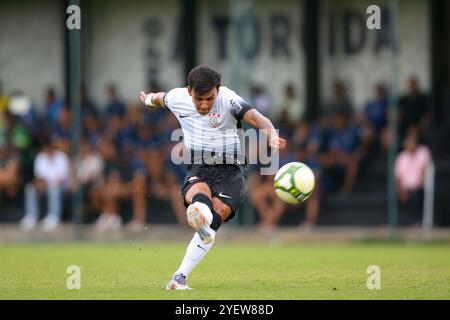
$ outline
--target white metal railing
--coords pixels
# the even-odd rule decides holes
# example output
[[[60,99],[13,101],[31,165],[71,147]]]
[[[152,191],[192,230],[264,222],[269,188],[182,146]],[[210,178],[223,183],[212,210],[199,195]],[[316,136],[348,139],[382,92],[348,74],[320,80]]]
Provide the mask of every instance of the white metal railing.
[[[435,166],[432,160],[431,160],[426,168],[424,186],[424,192],[423,211],[423,215],[422,226],[424,230],[431,230],[433,226],[434,206],[434,197],[435,175]]]

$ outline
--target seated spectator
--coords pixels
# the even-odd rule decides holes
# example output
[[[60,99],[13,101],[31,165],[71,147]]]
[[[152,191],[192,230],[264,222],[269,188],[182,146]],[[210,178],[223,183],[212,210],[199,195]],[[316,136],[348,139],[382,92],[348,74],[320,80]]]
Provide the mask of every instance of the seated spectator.
[[[377,84],[375,87],[375,95],[374,99],[369,101],[364,108],[364,114],[374,129],[376,134],[380,134],[382,130],[386,128],[387,122],[387,114],[388,110],[389,102],[385,86],[381,84]]]
[[[292,140],[295,147],[295,154],[296,160],[304,163],[309,166],[314,173],[316,181],[315,182],[315,187],[313,193],[305,203],[306,209],[306,214],[305,221],[301,224],[307,231],[316,225],[319,213],[322,193],[322,188],[321,184],[322,178],[322,170],[320,154],[323,141],[321,129],[316,125],[311,124],[306,121],[302,120],[298,125]]]
[[[21,227],[25,230],[30,230],[35,227],[40,215],[39,210],[38,194],[46,192],[47,196],[47,204],[48,212],[43,221],[43,226],[44,230],[49,231],[55,229],[60,223],[62,211],[62,193],[68,187],[70,176],[70,163],[69,159],[65,153],[56,149],[54,144],[48,139],[42,142],[42,147],[35,160],[34,165],[34,181],[29,183],[25,187],[25,215],[21,222]]]
[[[139,156],[136,149],[131,157],[127,158],[128,162],[127,166],[128,170],[128,174],[124,176],[124,180],[128,183],[126,185],[128,192],[128,197],[132,199],[133,213],[132,220],[128,223],[126,227],[129,231],[136,232],[144,230],[147,218],[147,195],[148,191],[147,180],[147,175],[145,163]]]
[[[414,218],[414,224],[418,224],[422,221],[423,206],[424,188],[425,176],[427,167],[431,160],[431,156],[428,147],[419,143],[418,131],[420,130],[413,127],[409,131],[404,141],[404,149],[397,157],[395,163],[395,175],[397,183],[397,189],[400,202],[404,205],[408,204],[412,207],[412,211]]]
[[[90,204],[87,209],[92,209],[88,211],[101,211],[101,187],[103,171],[103,160],[97,152],[93,151],[91,144],[87,138],[82,138],[80,144],[80,156],[77,160],[78,166],[74,168],[74,176],[71,185],[72,192],[76,191],[80,187],[83,195],[83,203],[89,202]]]
[[[256,108],[259,112],[266,116],[270,116],[271,114],[271,98],[269,94],[264,87],[264,86],[257,84],[252,84],[250,87],[250,96],[248,100],[250,104]]]
[[[82,119],[89,115],[95,116],[99,116],[98,115],[97,109],[95,105],[91,100],[89,96],[87,88],[83,85],[81,88],[80,93],[80,97],[81,117]]]
[[[354,113],[354,108],[348,96],[346,87],[344,83],[340,80],[335,80],[333,84],[333,95],[331,101],[330,100],[325,108],[325,113],[328,115],[337,114],[337,113],[350,115],[348,116],[353,117]]]
[[[174,165],[170,159],[170,153],[168,148],[156,148],[147,151],[145,156],[146,158],[146,165],[149,178],[149,187],[150,199],[153,197],[170,201],[174,213],[179,224],[183,225],[187,224],[185,209],[183,201],[179,191],[181,187],[181,182],[184,178],[185,172],[181,166]],[[179,152],[183,152],[182,143],[176,147]]]
[[[85,135],[91,144],[95,151],[99,149],[100,142],[102,135],[102,129],[99,117],[92,114],[86,114],[82,119],[83,135]]]
[[[122,226],[122,221],[120,215],[120,201],[126,198],[126,188],[122,180],[121,175],[119,170],[111,170],[106,175],[104,183],[101,190],[102,211],[96,223],[96,228],[98,231],[119,230]]]
[[[69,109],[66,105],[60,110],[58,118],[55,124],[51,128],[51,138],[54,143],[59,150],[64,151],[68,155],[70,154],[71,138],[72,134],[71,133],[71,114]]]
[[[347,193],[352,191],[359,169],[360,164],[366,153],[367,145],[364,144],[364,133],[362,129],[351,122],[350,114],[344,112],[337,112],[332,118],[333,127],[330,134],[329,141],[328,152],[326,156],[326,176],[331,177],[332,183],[331,190],[338,189],[342,193]]]
[[[4,134],[8,136],[12,145],[12,147],[16,148],[19,152],[27,149],[30,147],[32,140],[30,129],[25,124],[21,122],[20,116],[12,114],[9,110],[4,113]]]
[[[387,139],[387,123],[389,102],[385,86],[381,84],[377,84],[375,87],[375,97],[366,104],[364,108],[362,117],[361,124],[368,127],[370,135],[369,139],[370,143],[373,147],[371,149],[374,157],[376,157],[379,151],[387,151],[388,146]]]
[[[171,158],[172,154],[177,154],[180,158],[183,157],[185,150],[183,142],[170,142],[169,138],[172,132],[179,127],[179,123],[173,114],[162,111],[158,113],[153,118],[154,111],[148,112],[145,109],[143,114],[147,116],[145,122],[141,122],[138,129],[139,142],[136,146],[142,160],[145,164],[148,175],[148,186],[150,201],[155,198],[170,202],[172,209],[179,224],[184,225],[187,223],[183,200],[179,191],[184,180],[186,173],[185,165],[178,165],[174,164]]]
[[[7,112],[11,118],[14,118],[15,123],[25,127],[32,135],[36,134],[39,128],[39,120],[36,108],[31,99],[27,95],[20,91],[16,91],[11,95],[8,106]]]
[[[2,134],[6,131],[5,128],[5,123],[4,114],[8,109],[8,108],[10,97],[6,95],[3,91],[2,85],[0,81],[0,135]]]
[[[7,110],[9,100],[9,96],[4,93],[3,90],[2,84],[0,82],[0,118],[1,118],[1,114]],[[1,123],[1,119],[0,120],[0,125]],[[1,130],[1,125],[0,128]]]
[[[119,151],[123,151],[125,147],[126,148],[131,146],[125,143],[129,143],[127,136],[127,131],[124,125],[125,123],[124,119],[115,113],[106,119],[105,126],[102,135],[111,139]]]
[[[137,104],[131,103],[128,107],[125,115],[123,124],[124,138],[124,143],[126,148],[134,148],[136,144],[139,140],[138,134],[139,128],[141,123],[147,123],[143,119],[143,111],[146,109],[140,108]]]
[[[286,85],[284,92],[284,98],[279,108],[280,110],[277,120],[275,121],[276,125],[276,128],[279,128],[281,136],[285,136],[288,137],[292,136],[296,124],[300,119],[302,111],[302,106],[300,101],[295,92],[294,84],[290,83]]]
[[[104,169],[102,182],[100,192],[100,200],[99,209],[100,215],[96,223],[97,230],[104,231],[111,229],[115,230],[120,229],[122,225],[122,221],[119,214],[120,212],[120,200],[125,197],[123,184],[119,169],[119,155],[113,140],[107,136],[102,136],[99,141],[99,151],[104,163]]]
[[[118,230],[122,225],[122,220],[120,216],[120,206],[122,201],[127,200],[131,198],[133,209],[133,218],[128,227],[132,231],[138,231],[143,229],[146,219],[146,185],[145,166],[135,154],[129,154],[119,155],[118,149],[111,139],[107,136],[102,138],[100,145],[100,152],[104,160],[104,182],[101,189],[101,214],[97,221],[96,226],[99,231],[114,230]]]
[[[287,204],[280,199],[276,194],[274,188],[274,175],[261,175],[260,171],[261,167],[260,165],[255,165],[249,179],[249,195],[252,205],[256,208],[257,212],[260,216],[260,221],[257,226],[264,228],[271,228],[277,225],[285,212]],[[279,159],[279,165],[280,167],[287,163],[295,161],[294,155],[288,146],[285,148],[280,150]]]
[[[65,104],[63,100],[64,99],[59,99],[56,97],[56,93],[54,88],[49,88],[47,91],[46,95],[45,110],[45,118],[47,122],[48,123],[46,124],[51,126],[57,122],[59,118],[59,114],[61,110],[62,109],[63,109]]]
[[[21,185],[20,164],[20,157],[18,153],[14,150],[6,138],[0,137],[0,193],[6,193],[9,197],[13,197],[17,195],[19,191]]]
[[[124,103],[120,101],[117,91],[117,90],[114,84],[110,84],[107,89],[108,101],[109,101],[106,107],[106,114],[108,117],[111,116],[116,115],[120,117],[124,117],[126,109]]]
[[[257,168],[255,171],[251,172],[249,180],[249,197],[252,204],[255,208],[258,214],[260,219],[257,226],[263,228],[270,228],[276,226],[281,218],[287,206],[288,205],[279,199],[274,190],[273,181],[275,175],[261,175]]]
[[[159,159],[155,159],[148,153],[158,148],[158,143],[155,139],[154,133],[154,128],[145,123],[141,120],[134,129],[138,130],[129,135],[128,139],[130,143],[125,144],[129,151],[133,156],[130,166],[133,175],[131,179],[133,188],[133,195],[135,206],[135,214],[133,220],[129,223],[129,228],[133,231],[142,229],[147,219],[147,193],[151,192],[151,186],[153,183],[151,175],[149,172],[148,162],[155,160],[154,166]],[[168,169],[162,168],[161,171],[165,171]],[[132,145],[131,142],[133,138],[135,139]],[[137,133],[137,137],[133,135]]]

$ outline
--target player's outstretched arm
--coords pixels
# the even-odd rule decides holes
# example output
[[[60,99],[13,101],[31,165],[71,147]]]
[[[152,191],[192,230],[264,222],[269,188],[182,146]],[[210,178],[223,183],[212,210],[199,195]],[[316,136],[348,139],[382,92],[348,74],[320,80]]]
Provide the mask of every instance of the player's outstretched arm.
[[[286,145],[286,141],[282,138],[279,137],[271,121],[266,117],[260,113],[260,112],[253,108],[245,113],[243,118],[246,122],[255,127],[261,129],[266,130],[270,147],[277,149],[283,149]]]
[[[140,98],[142,102],[143,103],[147,106],[154,107],[163,107],[164,103],[163,99],[164,99],[165,92],[161,92],[153,93],[146,94],[145,92],[141,91],[140,94]]]

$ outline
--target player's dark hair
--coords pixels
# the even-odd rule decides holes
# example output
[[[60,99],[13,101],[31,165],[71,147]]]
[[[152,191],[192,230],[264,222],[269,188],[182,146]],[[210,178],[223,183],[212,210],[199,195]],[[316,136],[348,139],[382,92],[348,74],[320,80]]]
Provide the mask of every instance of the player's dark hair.
[[[214,88],[218,88],[221,84],[221,79],[222,75],[206,65],[200,65],[190,70],[188,77],[188,85],[196,94],[201,95],[207,92],[212,90]]]

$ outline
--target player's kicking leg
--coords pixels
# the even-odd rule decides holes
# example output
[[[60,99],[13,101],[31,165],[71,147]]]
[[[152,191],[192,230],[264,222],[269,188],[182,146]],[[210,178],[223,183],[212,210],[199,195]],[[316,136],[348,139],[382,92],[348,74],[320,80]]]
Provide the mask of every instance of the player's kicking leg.
[[[196,201],[189,205],[186,211],[188,224],[195,230],[204,244],[211,244],[214,240],[215,232],[210,226],[212,222],[213,218],[212,213],[208,206],[203,202]],[[206,197],[205,195],[200,194],[198,195]]]
[[[196,232],[187,248],[185,256],[180,266],[165,289],[172,290],[187,290],[191,289],[186,283],[187,277],[194,268],[203,258],[214,244],[215,234],[222,222],[221,216],[215,212],[212,201],[210,197],[211,193],[208,186],[202,182],[192,186],[186,195],[187,203],[191,203],[188,207],[186,211],[188,223]]]

